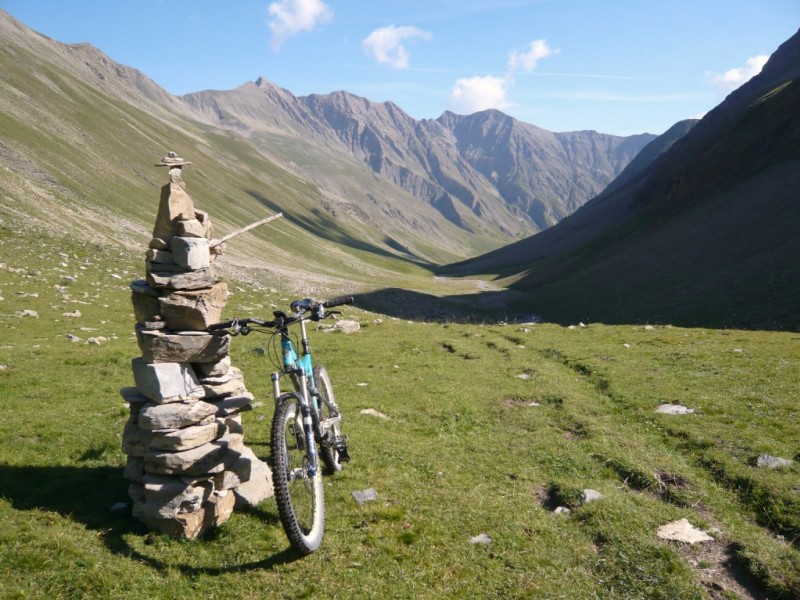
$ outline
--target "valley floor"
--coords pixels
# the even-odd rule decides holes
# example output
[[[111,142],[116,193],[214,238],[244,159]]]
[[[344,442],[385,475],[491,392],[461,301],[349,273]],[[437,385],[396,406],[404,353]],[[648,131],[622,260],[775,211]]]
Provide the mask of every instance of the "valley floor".
[[[463,323],[347,308],[343,317],[360,321],[361,331],[352,335],[311,332],[317,359],[325,362],[344,413],[353,462],[326,481],[326,531],[322,549],[303,560],[291,554],[272,500],[240,513],[205,538],[188,544],[150,533],[125,511],[110,511],[117,502],[128,502],[120,440],[127,413],[118,389],[131,384],[130,359],[138,355],[127,283],[141,276],[141,258],[126,251],[101,253],[84,244],[20,237],[5,229],[0,234],[0,388],[4,409],[0,430],[0,593],[3,598],[216,598],[228,597],[447,598],[792,598],[800,596],[800,490],[797,465],[800,434],[796,383],[800,378],[800,337],[795,333],[632,326],[511,324],[485,318]],[[235,338],[232,358],[261,404],[245,416],[245,440],[264,455],[270,418],[267,337]],[[230,280],[229,313],[263,315],[294,298],[286,289]],[[711,541],[693,545],[658,538],[659,527],[683,518],[710,535]],[[790,466],[773,470],[757,466],[761,454],[789,459]],[[371,487],[378,499],[359,506],[351,494]],[[661,414],[655,411],[662,404],[685,406],[688,414]],[[589,488],[603,496],[594,502],[581,501]]]

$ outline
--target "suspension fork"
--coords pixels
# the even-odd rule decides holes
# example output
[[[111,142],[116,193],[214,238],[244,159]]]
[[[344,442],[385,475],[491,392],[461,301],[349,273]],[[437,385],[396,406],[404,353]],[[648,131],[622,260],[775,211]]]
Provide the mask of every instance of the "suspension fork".
[[[302,366],[298,368],[298,376],[301,386],[301,408],[303,427],[306,444],[306,450],[309,462],[308,467],[308,473],[310,477],[316,476],[318,465],[318,458],[313,424],[312,409],[310,405],[306,374]]]

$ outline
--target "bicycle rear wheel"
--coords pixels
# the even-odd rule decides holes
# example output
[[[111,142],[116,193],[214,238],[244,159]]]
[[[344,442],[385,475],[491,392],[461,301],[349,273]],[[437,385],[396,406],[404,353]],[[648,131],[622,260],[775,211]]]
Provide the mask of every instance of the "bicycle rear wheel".
[[[302,554],[308,554],[318,549],[322,541],[324,525],[324,502],[321,469],[317,468],[315,475],[309,475],[306,441],[300,408],[300,397],[294,393],[288,393],[279,397],[272,423],[271,458],[275,496],[281,522],[292,546]]]
[[[330,379],[324,366],[314,366],[314,378],[319,394],[319,415],[323,438],[320,445],[320,455],[327,469],[332,472],[342,471],[342,462],[349,461],[349,455],[341,456],[337,448],[338,443],[340,448],[343,441],[340,422],[341,414],[334,395]]]

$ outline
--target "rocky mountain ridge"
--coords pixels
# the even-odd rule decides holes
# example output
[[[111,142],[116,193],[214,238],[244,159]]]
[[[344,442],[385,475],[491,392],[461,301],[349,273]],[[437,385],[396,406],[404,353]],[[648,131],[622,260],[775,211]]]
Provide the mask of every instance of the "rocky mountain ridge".
[[[553,133],[519,121],[494,109],[463,117],[447,112],[437,119],[414,120],[392,102],[376,103],[343,91],[297,97],[261,77],[232,91],[207,91],[186,95],[182,99],[216,125],[242,131],[262,131],[278,135],[295,135],[341,145],[374,172],[437,209],[446,218],[462,228],[475,231],[488,223],[510,237],[547,229],[606,187],[654,136],[650,134],[622,137],[589,131]],[[270,157],[279,161],[281,157],[271,152]]]
[[[555,135],[492,110],[462,118],[449,112],[436,119],[416,121],[391,102],[377,103],[345,92],[299,97],[261,78],[229,91],[205,91],[176,98],[139,71],[117,63],[90,44],[63,44],[36,33],[0,10],[5,77],[0,92],[0,109],[7,118],[3,152],[14,165],[27,164],[20,174],[41,173],[42,196],[52,196],[52,188],[97,199],[106,208],[120,206],[127,217],[146,222],[118,195],[94,194],[105,186],[90,171],[115,172],[129,190],[152,184],[152,176],[143,176],[142,151],[158,156],[174,148],[223,174],[219,186],[263,203],[263,190],[275,187],[286,198],[268,201],[273,210],[290,208],[308,232],[338,244],[352,242],[405,260],[444,261],[470,256],[551,226],[605,187],[653,136],[616,137],[587,131]],[[21,181],[5,184],[14,211],[26,205]],[[240,182],[244,173],[261,180],[268,174],[272,180],[243,188]],[[57,187],[46,189],[46,181],[56,182]],[[85,158],[93,167],[82,166]]]
[[[549,230],[451,268],[453,274],[503,273],[512,287],[526,297],[519,305],[544,313],[546,317],[609,322],[675,322],[689,325],[800,328],[797,316],[800,309],[800,238],[798,234],[800,173],[800,31],[774,51],[761,73],[739,88],[696,124],[681,123],[641,152],[646,164],[630,163],[628,172],[593,200]]]

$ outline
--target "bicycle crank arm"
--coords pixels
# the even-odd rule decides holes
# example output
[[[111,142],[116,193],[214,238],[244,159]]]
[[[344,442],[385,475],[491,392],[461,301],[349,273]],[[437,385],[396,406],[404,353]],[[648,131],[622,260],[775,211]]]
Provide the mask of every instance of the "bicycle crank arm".
[[[339,423],[341,420],[341,415],[336,415],[338,416],[331,417],[320,421],[320,427],[322,430],[326,430],[335,424]]]

